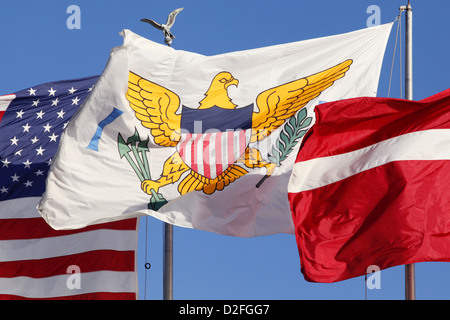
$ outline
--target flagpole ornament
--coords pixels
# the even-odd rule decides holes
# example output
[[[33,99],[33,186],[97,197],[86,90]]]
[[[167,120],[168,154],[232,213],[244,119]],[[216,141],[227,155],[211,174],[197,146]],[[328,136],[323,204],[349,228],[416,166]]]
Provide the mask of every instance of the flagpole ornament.
[[[165,24],[160,24],[156,22],[153,20],[145,18],[140,20],[140,21],[148,23],[159,30],[162,30],[165,38],[164,41],[170,47],[172,42],[175,37],[171,32],[170,30],[173,25],[175,21],[175,19],[179,12],[180,12],[185,8],[179,8],[174,10],[169,14],[169,15]]]

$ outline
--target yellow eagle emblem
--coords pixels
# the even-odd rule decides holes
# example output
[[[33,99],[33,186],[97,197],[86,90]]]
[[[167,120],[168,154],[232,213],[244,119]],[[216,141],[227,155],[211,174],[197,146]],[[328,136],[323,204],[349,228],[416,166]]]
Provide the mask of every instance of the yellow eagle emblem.
[[[218,190],[223,190],[226,186],[249,172],[244,168],[265,168],[267,177],[273,173],[277,164],[264,160],[258,149],[249,146],[249,143],[260,141],[268,136],[292,117],[311,100],[317,97],[337,80],[343,77],[350,67],[352,60],[347,60],[335,66],[315,74],[280,85],[262,92],[256,97],[256,109],[251,106],[249,124],[249,129],[242,134],[232,136],[231,140],[235,141],[241,139],[243,143],[236,143],[233,147],[235,151],[228,151],[230,160],[218,170],[217,167],[220,161],[216,160],[216,166],[206,168],[206,159],[211,157],[203,152],[207,147],[213,149],[209,140],[191,135],[187,139],[183,134],[184,108],[178,95],[172,91],[144,78],[130,71],[126,97],[137,118],[144,127],[148,128],[156,144],[163,147],[176,147],[177,149],[165,162],[161,176],[156,180],[145,179],[141,184],[142,190],[148,194],[152,194],[152,190],[156,192],[165,185],[176,183],[186,172],[187,174],[178,185],[178,192],[182,195],[195,190],[210,194]],[[214,77],[197,110],[204,112],[220,111],[225,116],[224,110],[241,110],[233,102],[228,95],[228,88],[233,85],[238,87],[239,81],[228,72],[220,72]],[[197,169],[192,157],[203,157],[202,169]],[[199,150],[188,149],[187,145],[193,145],[198,139],[204,139],[202,143],[197,145]],[[223,156],[224,151],[215,157]],[[180,106],[183,112],[179,113]]]

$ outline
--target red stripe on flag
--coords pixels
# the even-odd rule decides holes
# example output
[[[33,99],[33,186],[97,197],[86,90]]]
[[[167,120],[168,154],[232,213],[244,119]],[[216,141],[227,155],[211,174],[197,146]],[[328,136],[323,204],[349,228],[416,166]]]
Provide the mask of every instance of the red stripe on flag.
[[[43,218],[29,218],[27,219],[0,219],[0,240],[36,239],[41,238],[61,236],[82,233],[88,231],[104,229],[117,230],[135,230],[137,221],[136,219],[128,219],[111,222],[89,226],[81,229],[67,230],[55,230],[48,225]]]
[[[61,256],[43,259],[16,261],[0,262],[0,273],[1,277],[8,278],[23,276],[35,278],[43,278],[58,275],[67,274],[67,268],[72,265],[78,266],[82,272],[89,272],[106,270],[115,271],[134,271],[135,266],[134,251],[97,250],[65,256]]]
[[[381,269],[399,265],[427,261],[450,261],[450,189],[445,187],[450,179],[450,161],[401,161],[389,163],[360,173],[346,179],[312,190],[289,194],[299,250],[302,272],[308,281],[323,282],[334,282],[366,274],[367,266],[376,265]]]
[[[229,131],[225,133],[227,136],[227,167],[228,167],[235,162],[234,151],[235,153],[235,146],[234,135],[234,131]]]
[[[3,117],[5,112],[11,101],[15,99],[15,94],[6,94],[8,95],[4,95],[0,96],[0,121],[1,123],[2,118]]]
[[[203,175],[208,178],[211,178],[211,168],[210,149],[210,141],[212,134],[213,133],[208,133],[204,135],[203,146],[203,163],[204,171]]]
[[[185,160],[186,146],[190,139],[191,139],[192,135],[193,134],[187,134],[184,139],[180,144],[179,151],[180,157],[184,160]]]
[[[246,137],[246,132],[244,131],[239,131],[239,155],[240,155],[244,154],[245,151],[247,146]]]
[[[202,135],[200,134],[195,134],[195,136],[191,144],[191,169],[195,171],[196,172],[198,172],[198,158],[197,154],[198,150],[198,142]]]
[[[222,137],[223,133],[221,132],[216,133],[215,144],[216,170],[216,176],[218,177],[224,171],[223,164],[222,145],[221,147],[222,141]]]
[[[96,293],[92,293],[82,294],[70,296],[57,297],[47,298],[28,298],[20,296],[0,294],[0,300],[69,300],[67,299],[74,300],[136,300],[137,298],[135,293],[117,292],[98,292]]]
[[[316,114],[316,123],[308,133],[304,140],[309,139],[308,144],[304,143],[297,161],[303,161],[315,158],[324,157],[354,151],[381,141],[388,139],[410,132],[432,129],[443,129],[450,128],[450,113],[442,113],[442,108],[448,101],[450,97],[450,88],[442,93],[421,101],[411,101],[399,99],[379,98],[357,98],[344,100],[318,105],[315,110]]]

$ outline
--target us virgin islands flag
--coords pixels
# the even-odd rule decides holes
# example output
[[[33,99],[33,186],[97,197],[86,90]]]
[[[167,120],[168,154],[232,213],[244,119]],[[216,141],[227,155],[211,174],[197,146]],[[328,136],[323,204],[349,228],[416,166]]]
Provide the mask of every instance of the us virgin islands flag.
[[[40,213],[54,229],[78,228],[97,223],[147,214],[175,225],[200,229],[223,234],[246,237],[278,233],[293,233],[294,229],[287,194],[287,185],[302,137],[315,120],[313,107],[321,101],[330,101],[359,96],[375,96],[384,52],[392,23],[340,35],[213,56],[205,56],[160,45],[125,30],[123,45],[112,50],[110,59],[94,90],[66,130],[48,176],[46,192],[39,206]]]

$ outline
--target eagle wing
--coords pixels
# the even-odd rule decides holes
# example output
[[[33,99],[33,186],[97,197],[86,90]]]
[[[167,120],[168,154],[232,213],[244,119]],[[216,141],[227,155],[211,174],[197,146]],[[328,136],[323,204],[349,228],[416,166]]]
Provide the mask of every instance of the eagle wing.
[[[318,96],[326,89],[332,85],[337,80],[343,77],[350,67],[352,60],[347,60],[342,63],[313,75],[293,81],[265,91],[259,94],[256,100],[259,111],[253,113],[252,120],[253,134],[250,142],[258,141],[270,135],[272,131],[276,129],[284,123],[286,119],[290,118],[310,101]]]
[[[142,22],[145,22],[150,24],[154,27],[160,30],[163,30],[162,26],[158,23],[150,19],[145,19],[147,18],[139,20]]]
[[[180,12],[185,8],[180,8],[173,10],[169,15],[166,22],[167,27],[170,28],[172,27],[175,21],[175,19],[179,12]]]
[[[143,78],[133,72],[129,72],[128,91],[127,89],[126,98],[129,102],[130,106],[135,112],[136,118],[141,121],[142,125],[150,129],[151,133],[154,137],[155,143],[161,146],[171,147],[176,145],[180,139],[180,131],[181,115],[175,113],[180,105],[180,99],[177,94],[157,84]]]

